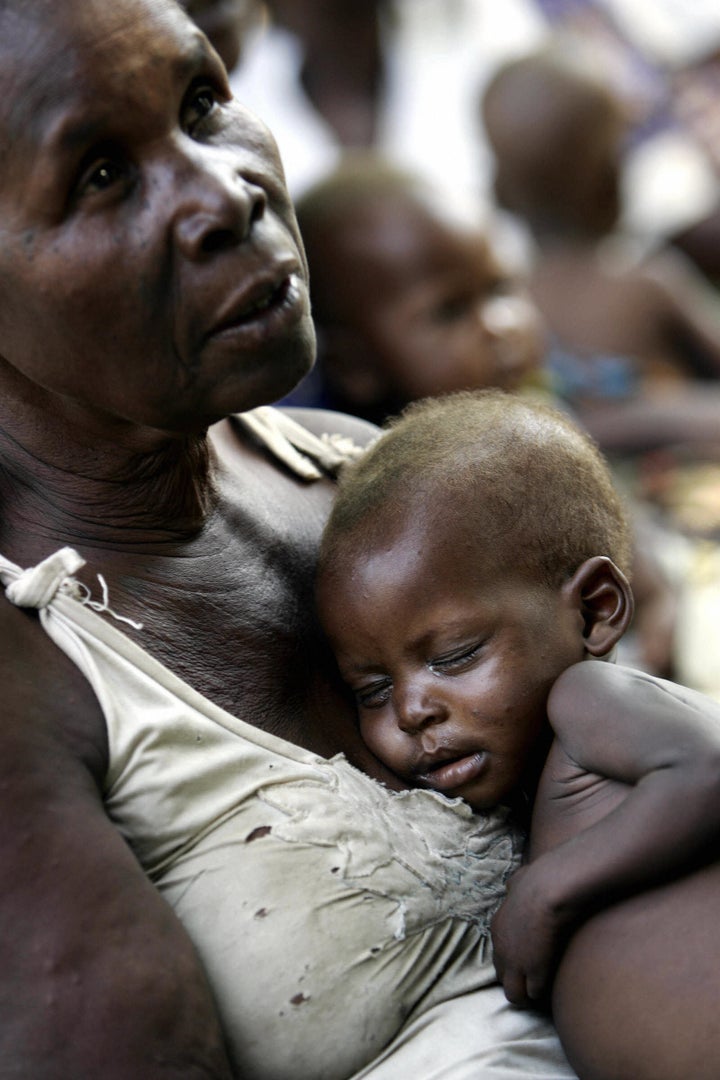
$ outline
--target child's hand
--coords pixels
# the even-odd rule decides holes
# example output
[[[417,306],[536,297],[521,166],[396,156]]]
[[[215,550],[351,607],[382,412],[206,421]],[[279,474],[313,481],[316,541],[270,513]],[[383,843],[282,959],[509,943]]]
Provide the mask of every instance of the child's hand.
[[[542,1004],[548,997],[556,966],[566,939],[568,928],[559,912],[543,889],[543,874],[535,872],[534,866],[520,868],[510,880],[507,897],[493,919],[491,927],[496,973],[509,1001],[516,1005],[525,1007]]]

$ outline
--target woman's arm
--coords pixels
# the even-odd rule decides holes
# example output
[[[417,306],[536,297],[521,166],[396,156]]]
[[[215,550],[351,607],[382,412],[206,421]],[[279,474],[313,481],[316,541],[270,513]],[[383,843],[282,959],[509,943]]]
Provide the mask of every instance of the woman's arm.
[[[521,1005],[544,997],[560,950],[568,934],[592,913],[618,900],[678,876],[717,853],[720,834],[720,705],[695,692],[636,671],[589,660],[567,670],[552,688],[548,703],[548,715],[563,752],[586,774],[595,774],[629,786],[627,795],[596,823],[542,854],[513,878],[506,901],[495,919],[493,933],[498,971],[510,1000]]]
[[[42,1080],[128,1080],[132,1078],[228,1080],[230,1071],[210,990],[193,948],[178,919],[145,876],[132,853],[105,814],[99,790],[105,760],[104,723],[88,683],[40,629],[35,616],[12,607],[0,599],[0,676],[3,686],[0,731],[0,925],[2,929],[0,1073]]]

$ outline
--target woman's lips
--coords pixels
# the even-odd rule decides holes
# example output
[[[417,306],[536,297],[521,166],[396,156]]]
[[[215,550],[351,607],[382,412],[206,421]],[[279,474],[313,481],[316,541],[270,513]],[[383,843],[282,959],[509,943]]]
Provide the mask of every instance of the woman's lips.
[[[477,779],[484,770],[486,765],[486,755],[483,751],[475,753],[440,763],[435,767],[428,769],[416,777],[416,781],[427,787],[442,792],[453,791]]]
[[[225,344],[234,349],[240,347],[247,349],[259,348],[266,342],[293,329],[309,312],[307,293],[299,276],[292,273],[278,280],[265,283],[245,292],[226,308],[202,342],[203,346],[210,344],[220,345]]]
[[[270,282],[257,287],[248,295],[242,298],[215,327],[212,333],[216,335],[240,326],[247,324],[273,307],[283,303],[287,298],[292,285],[292,277],[288,276],[280,281]]]

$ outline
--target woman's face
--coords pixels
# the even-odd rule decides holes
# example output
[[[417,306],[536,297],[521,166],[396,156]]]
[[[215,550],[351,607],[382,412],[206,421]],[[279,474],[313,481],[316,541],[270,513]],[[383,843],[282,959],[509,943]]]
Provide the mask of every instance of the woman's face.
[[[62,4],[18,5],[0,28],[0,137],[3,147],[0,182],[0,361],[19,372],[30,395],[40,387],[83,411],[170,431],[198,431],[222,416],[282,397],[309,368],[314,353],[305,261],[275,144],[263,125],[231,99],[223,67],[200,33],[172,0],[120,0],[99,4],[70,0]]]

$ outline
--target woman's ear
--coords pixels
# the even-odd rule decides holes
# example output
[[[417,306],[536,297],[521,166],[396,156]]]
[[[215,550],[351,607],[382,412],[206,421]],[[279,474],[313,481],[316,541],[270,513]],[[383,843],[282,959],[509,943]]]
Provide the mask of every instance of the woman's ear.
[[[634,612],[634,599],[628,580],[612,560],[604,556],[595,556],[582,563],[571,579],[562,588],[567,598],[582,614],[584,646],[591,656],[601,657],[610,653],[629,628]]]

